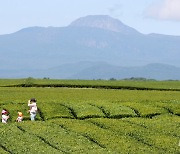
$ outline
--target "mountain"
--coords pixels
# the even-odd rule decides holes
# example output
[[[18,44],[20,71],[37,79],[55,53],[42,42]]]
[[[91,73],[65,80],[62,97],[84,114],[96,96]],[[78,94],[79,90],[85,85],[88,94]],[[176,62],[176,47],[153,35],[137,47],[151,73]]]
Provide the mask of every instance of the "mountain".
[[[0,78],[24,78],[29,77],[42,78],[63,79],[91,79],[89,80],[96,79],[103,79],[107,80],[113,78],[117,79],[134,78],[144,78],[148,79],[165,80],[179,80],[180,78],[180,67],[176,67],[171,65],[155,63],[142,66],[130,67],[125,67],[113,65],[109,64],[105,62],[93,62],[83,61],[81,62],[64,64],[60,66],[47,69],[35,70],[0,70],[1,71]]]
[[[160,63],[177,66],[178,68],[180,65],[179,59],[180,55],[180,36],[172,36],[157,34],[151,34],[147,35],[140,33],[136,30],[124,24],[120,21],[109,16],[103,15],[92,15],[90,16],[83,17],[73,21],[68,27],[28,27],[11,34],[4,35],[0,35],[0,70],[3,70],[8,76],[14,77],[12,71],[17,70],[14,72],[19,72],[18,77],[31,75],[32,70],[42,72],[47,70],[51,71],[58,66],[62,66],[71,63],[77,64],[82,61],[99,62],[103,61],[106,63],[116,66],[124,66],[128,67],[133,66],[144,66],[153,63]],[[59,71],[69,73],[70,76],[73,74],[62,68]],[[77,74],[80,71],[75,69]],[[60,74],[57,69],[56,74]]]
[[[71,23],[70,26],[75,27],[87,27],[98,28],[111,31],[123,33],[121,34],[139,34],[139,32],[132,28],[122,23],[120,20],[112,18],[112,17],[105,15],[99,15],[93,16],[95,15],[88,15],[90,16],[82,17],[80,18]]]
[[[170,65],[154,63],[155,64],[149,64],[144,66],[130,67],[122,67],[110,65],[106,64],[107,65],[95,65],[91,67],[85,69],[80,72],[77,73],[70,77],[70,78],[75,79],[108,79],[112,78],[119,79],[131,78],[132,77],[139,78],[144,77],[142,78],[161,80],[171,80],[169,79],[175,80],[179,80],[180,78],[180,67],[175,67]]]

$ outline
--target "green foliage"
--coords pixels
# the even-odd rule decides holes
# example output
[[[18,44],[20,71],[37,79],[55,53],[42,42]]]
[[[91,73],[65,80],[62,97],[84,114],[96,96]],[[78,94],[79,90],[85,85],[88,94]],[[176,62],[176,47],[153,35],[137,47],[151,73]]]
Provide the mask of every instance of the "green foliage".
[[[114,89],[119,87],[120,88],[128,89],[133,88],[141,88],[145,90],[148,88],[150,88],[162,90],[171,90],[180,89],[180,81],[163,81],[143,80],[58,80],[46,78],[42,79],[35,79],[31,77],[23,79],[0,79],[0,86],[7,86],[27,84],[32,85],[32,84],[36,86],[43,86],[62,87],[84,87],[88,87],[90,88],[95,87],[99,88],[98,87],[104,88],[102,87],[113,88],[115,88]]]
[[[113,153],[151,153],[155,154],[164,153],[179,153],[179,146],[180,132],[179,128],[180,120],[180,96],[178,91],[167,91],[125,90],[74,88],[51,88],[9,87],[1,87],[0,90],[1,95],[0,102],[0,109],[5,108],[9,110],[11,119],[5,124],[0,123],[0,153],[58,153],[96,153],[100,154]],[[32,97],[36,97],[39,110],[37,121],[31,123],[29,116],[27,102]],[[19,123],[15,122],[18,111],[22,111],[25,118],[23,122]],[[33,79],[33,83],[40,82],[55,84],[52,82],[61,82],[59,81],[53,81],[48,79],[40,80]],[[75,84],[85,84],[86,81],[71,81]],[[113,81],[111,85],[119,83],[117,81]],[[98,81],[98,84],[105,82],[103,81]],[[167,87],[171,87],[171,85],[166,85]],[[13,85],[12,81],[9,85]],[[86,84],[91,84],[88,81]]]
[[[34,82],[34,78],[30,77],[28,77],[25,81],[24,85],[25,84],[27,86],[33,86]]]
[[[116,79],[115,78],[111,78],[108,80],[112,81],[116,81]]]
[[[70,113],[68,108],[64,106],[60,103],[54,102],[42,102],[38,104],[38,108],[43,112],[43,115],[45,119],[43,120],[46,120],[54,118],[73,118],[73,115]]]
[[[0,130],[1,134],[0,143],[11,153],[48,153],[57,153],[59,152],[55,149],[51,147],[46,145],[45,143],[41,141],[39,137],[35,136],[33,132],[27,132],[22,129],[22,127],[15,124],[10,124],[12,125],[1,125]]]
[[[103,101],[104,102],[100,101],[99,102],[93,103],[92,104],[100,109],[101,109],[101,110],[105,115],[105,117],[110,118],[117,118],[130,117],[137,116],[137,115],[134,110],[133,110],[130,108],[126,106],[124,106],[120,103],[110,103]]]

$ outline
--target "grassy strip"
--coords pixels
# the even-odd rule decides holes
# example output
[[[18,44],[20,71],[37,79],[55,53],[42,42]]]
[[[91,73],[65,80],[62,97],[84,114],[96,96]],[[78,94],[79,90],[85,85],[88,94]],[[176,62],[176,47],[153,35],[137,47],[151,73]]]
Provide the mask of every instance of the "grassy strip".
[[[58,124],[58,125],[54,123],[56,122],[51,123],[47,122],[46,123],[42,122],[37,122],[30,125],[29,126],[30,123],[23,124],[21,125],[26,132],[28,133],[33,132],[33,134],[32,135],[37,137],[43,142],[54,149],[60,150],[61,153],[61,151],[64,153],[71,153],[75,152],[80,153],[83,151],[89,151],[93,150],[94,152],[102,149],[98,144],[93,142],[87,137],[83,136],[71,131],[62,125]]]
[[[138,153],[156,153],[160,150],[158,149],[153,147],[136,140],[137,139],[131,138],[133,137],[123,135],[107,128],[108,129],[101,128],[100,126],[96,126],[94,123],[90,123],[88,122],[90,119],[88,121],[84,121],[65,119],[66,120],[62,120],[50,121],[54,123],[63,125],[70,130],[84,136],[88,136],[89,141],[90,140],[93,139],[92,143],[93,142],[95,141],[102,149],[106,149],[111,153],[132,153],[135,151]],[[111,125],[111,119],[109,122],[109,125]],[[122,130],[124,129],[120,130],[118,131],[124,131]],[[101,120],[101,119],[102,118],[98,119]]]
[[[8,153],[12,154],[14,153],[1,144],[0,145],[0,153],[4,153],[2,154]]]
[[[43,88],[47,87],[60,88],[58,87],[74,88],[89,88],[106,89],[120,89],[124,90],[122,89],[129,90],[149,90],[166,91],[180,91],[180,89],[163,88],[155,88],[141,87],[125,86],[121,86],[115,85],[117,86],[111,85],[97,85],[75,84],[19,84],[15,85],[11,85],[1,86],[2,87],[43,87]]]
[[[1,148],[2,148],[9,153],[58,153],[62,152],[58,150],[51,147],[52,146],[47,146],[47,144],[41,140],[36,136],[33,135],[33,131],[29,133],[28,133],[20,125],[12,124],[10,125],[1,125],[0,130],[1,134],[0,141]],[[41,129],[41,127],[38,128]],[[30,126],[31,128],[31,125]]]
[[[151,147],[155,149],[161,153],[177,153],[178,151],[178,147],[177,145],[178,141],[178,137],[173,135],[168,132],[171,128],[171,124],[174,126],[172,127],[177,129],[173,131],[177,133],[178,133],[177,124],[173,124],[174,123],[176,119],[173,119],[170,125],[168,119],[172,117],[167,116],[167,118],[164,118],[163,125],[160,130],[158,126],[162,126],[162,123],[159,118],[159,122],[155,119],[134,118],[125,118],[121,120],[111,119],[95,119],[89,120],[97,123],[102,124],[111,131],[120,135],[124,135],[131,138],[135,140],[139,143],[139,142],[149,147]]]
[[[150,81],[134,80],[130,81],[130,80],[93,80],[67,80],[49,79],[37,79],[33,78],[29,77],[31,78],[17,79],[0,79],[0,86],[16,85],[23,84],[29,85],[33,84],[44,85],[50,85],[52,84],[57,85],[61,84],[59,85],[91,85],[116,86],[135,87],[141,87],[152,88],[171,89],[180,89],[180,81]]]

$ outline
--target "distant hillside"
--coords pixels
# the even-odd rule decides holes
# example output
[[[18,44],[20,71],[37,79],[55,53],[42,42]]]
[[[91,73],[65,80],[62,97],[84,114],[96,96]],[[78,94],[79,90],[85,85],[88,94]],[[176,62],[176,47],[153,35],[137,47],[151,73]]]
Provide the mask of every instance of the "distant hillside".
[[[0,70],[1,71],[0,78],[6,78],[6,77],[10,78],[14,77],[15,78],[29,77],[42,78],[47,77],[45,78],[64,79],[91,79],[89,80],[96,79],[104,79],[108,80],[111,78],[117,79],[134,78],[142,78],[160,80],[180,80],[180,67],[170,66],[172,65],[160,64],[156,63],[143,66],[131,67],[123,67],[107,64],[109,63],[101,62],[85,62],[86,61],[83,62],[64,64],[58,67],[51,68],[47,69],[37,70],[10,70],[8,71],[4,70]]]
[[[143,77],[148,79],[165,80],[173,79],[174,80],[180,80],[180,67],[175,67],[170,65],[160,64],[151,64],[139,67],[124,67],[114,66],[106,64],[96,64],[94,65],[79,72],[78,72],[70,77],[70,78],[75,79],[111,79],[109,78],[121,79],[134,77],[138,78],[139,77]]]
[[[134,66],[142,66],[154,63],[161,63],[180,67],[179,56],[180,58],[180,36],[170,36],[158,34],[153,34],[145,35],[130,27],[124,24],[120,21],[109,16],[101,15],[93,15],[84,17],[72,22],[68,27],[29,27],[8,35],[0,35],[0,54],[2,55],[0,58],[0,70],[4,70],[7,74],[8,77],[14,77],[12,72],[16,70],[16,73],[20,73],[16,76],[20,77],[32,74],[27,70],[45,70],[49,68],[54,68],[61,65],[65,65],[69,63],[76,63],[83,61],[99,62],[103,61],[111,65],[127,67]],[[61,69],[62,73],[66,73],[75,77],[75,75],[65,69]],[[74,73],[79,73],[79,70],[74,69]],[[4,72],[1,76],[5,76]]]

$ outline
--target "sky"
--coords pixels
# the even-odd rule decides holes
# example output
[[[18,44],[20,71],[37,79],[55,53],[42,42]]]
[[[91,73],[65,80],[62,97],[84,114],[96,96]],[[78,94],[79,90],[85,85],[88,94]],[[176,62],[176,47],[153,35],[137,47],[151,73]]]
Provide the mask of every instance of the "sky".
[[[35,26],[47,27],[49,26],[58,27],[62,27],[67,26],[73,21],[81,17],[89,15],[108,15],[121,21],[125,24],[129,26],[134,28],[140,32],[144,34],[156,33],[170,35],[180,35],[180,0],[0,0],[0,35],[12,33],[24,28]]]

